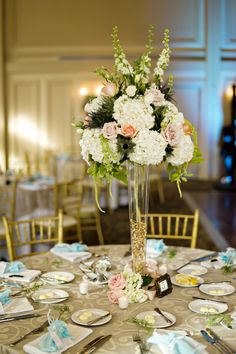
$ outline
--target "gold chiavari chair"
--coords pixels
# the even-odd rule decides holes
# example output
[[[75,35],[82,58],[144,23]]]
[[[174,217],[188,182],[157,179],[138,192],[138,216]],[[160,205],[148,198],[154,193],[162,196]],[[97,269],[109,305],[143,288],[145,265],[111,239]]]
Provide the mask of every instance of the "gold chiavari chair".
[[[0,249],[6,249],[6,244],[5,231],[2,218],[6,215],[12,222],[15,218],[15,211],[16,197],[17,181],[15,180],[8,183],[3,184],[5,185],[0,185]]]
[[[94,231],[97,233],[99,242],[100,244],[104,244],[104,240],[101,225],[100,217],[100,213],[96,204],[94,194],[94,187],[91,183],[86,180],[80,180],[78,181],[66,182],[58,184],[57,183],[55,197],[57,208],[62,207],[64,220],[63,227],[65,231],[76,227],[77,235],[79,241],[83,242],[83,232],[88,231]]]
[[[51,216],[32,219],[17,221],[9,221],[4,215],[3,222],[5,230],[7,247],[10,262],[11,261],[33,254],[40,253],[37,249],[37,245],[48,244],[63,243],[63,230],[62,226],[63,220],[62,213],[63,212],[59,211],[57,216]],[[24,246],[28,246],[27,245],[31,247],[30,252],[24,253]],[[19,249],[20,255],[18,252]]]
[[[151,213],[147,214],[147,238],[158,238],[176,240],[182,241],[183,240],[189,240],[191,248],[195,248],[196,246],[199,218],[199,211],[200,210],[196,209],[193,215],[187,214],[171,214]]]

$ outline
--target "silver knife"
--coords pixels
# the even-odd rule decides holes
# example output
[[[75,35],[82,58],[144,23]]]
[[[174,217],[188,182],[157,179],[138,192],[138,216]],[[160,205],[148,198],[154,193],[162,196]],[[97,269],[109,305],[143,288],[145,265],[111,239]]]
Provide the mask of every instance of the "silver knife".
[[[35,317],[39,317],[43,315],[37,314],[28,314],[24,315],[16,316],[8,317],[0,319],[0,323],[5,322],[17,320],[29,318]]]
[[[215,339],[216,343],[219,342],[217,343],[221,344],[222,348],[226,348],[224,349],[227,350],[230,354],[234,354],[235,352],[231,347],[222,340],[212,329],[208,328],[206,328],[206,331],[209,335]]]
[[[107,336],[103,336],[94,343],[90,344],[92,345],[88,345],[83,349],[81,349],[83,350],[76,353],[77,354],[88,354],[92,353],[96,350],[101,346],[108,340],[113,336],[111,335],[105,335]]]
[[[226,352],[220,345],[220,344],[215,341],[215,339],[210,336],[205,330],[201,330],[200,332],[204,339],[209,343],[215,347],[220,353],[225,354],[229,354],[227,350]]]
[[[104,318],[105,318],[110,315],[110,312],[105,313],[107,314],[102,315],[91,320],[87,322],[86,321],[86,325],[90,325],[95,323],[99,321]]]
[[[217,252],[204,256],[194,259],[190,260],[186,263],[175,269],[173,270],[177,271],[182,268],[188,265],[193,262],[200,262],[211,259],[212,258],[213,258],[218,255],[218,252]]]

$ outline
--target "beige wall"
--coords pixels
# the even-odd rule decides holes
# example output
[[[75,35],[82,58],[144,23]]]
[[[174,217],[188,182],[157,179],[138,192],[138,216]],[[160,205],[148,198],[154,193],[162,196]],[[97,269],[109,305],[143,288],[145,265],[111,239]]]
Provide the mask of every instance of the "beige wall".
[[[164,28],[168,27],[171,31],[172,61],[170,69],[175,74],[175,88],[178,105],[189,119],[194,122],[198,129],[200,144],[207,161],[197,169],[198,177],[218,177],[219,154],[217,143],[223,120],[221,101],[227,86],[235,79],[236,27],[233,14],[236,13],[236,2],[232,0],[127,0],[114,1],[102,0],[98,1],[66,0],[5,0],[6,61],[9,132],[10,156],[10,163],[12,167],[20,166],[24,159],[24,153],[27,149],[34,155],[41,154],[45,150],[52,149],[63,150],[77,142],[77,137],[71,125],[73,117],[79,118],[82,100],[78,93],[80,86],[96,87],[98,83],[92,71],[99,65],[112,66],[112,50],[110,34],[114,24],[119,26],[121,41],[130,57],[140,54],[144,48],[148,26],[152,23],[156,28],[155,55],[159,54],[160,38]],[[225,120],[229,119],[227,108],[229,99],[224,94]]]

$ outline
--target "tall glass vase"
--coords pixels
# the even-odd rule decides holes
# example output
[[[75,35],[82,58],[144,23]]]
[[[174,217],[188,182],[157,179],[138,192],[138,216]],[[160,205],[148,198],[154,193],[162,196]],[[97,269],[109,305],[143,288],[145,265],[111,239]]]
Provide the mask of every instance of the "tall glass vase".
[[[140,165],[136,163],[129,162],[128,169],[128,184],[129,206],[129,213],[130,225],[131,239],[132,261],[132,268],[134,272],[137,272],[142,274],[145,270],[146,250],[146,231],[147,233],[146,215],[148,211],[149,201],[149,166],[145,165]]]

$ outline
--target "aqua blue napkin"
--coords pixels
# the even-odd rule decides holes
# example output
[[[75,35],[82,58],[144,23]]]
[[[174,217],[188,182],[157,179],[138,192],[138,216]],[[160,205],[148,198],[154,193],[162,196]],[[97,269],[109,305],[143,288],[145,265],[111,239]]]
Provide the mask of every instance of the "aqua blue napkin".
[[[10,296],[11,291],[8,289],[6,289],[6,290],[0,293],[0,301],[2,304],[3,305],[4,305],[10,302],[11,301]]]
[[[231,264],[236,264],[236,250],[233,248],[227,248],[226,252],[219,252],[218,257],[219,255],[220,260],[224,262],[224,263]]]
[[[18,261],[13,261],[15,262],[7,263],[5,269],[4,268],[4,273],[19,273],[25,270],[26,268],[24,264],[22,262]]]
[[[62,253],[75,252],[81,252],[86,250],[87,249],[87,245],[80,243],[67,244],[65,243],[59,243],[61,244],[56,244],[53,249],[56,252]]]
[[[159,346],[163,353],[174,354],[199,354],[199,351],[195,348],[189,343],[188,343],[186,339],[186,335],[183,335],[171,332],[165,335],[162,335],[158,333],[156,333],[146,341],[151,344],[155,344]]]
[[[67,326],[65,322],[61,320],[55,320],[48,326],[49,332],[42,340],[39,344],[39,347],[42,351],[50,353],[53,352],[60,350],[64,347],[64,344],[63,344],[59,346],[53,338],[53,336],[50,332],[51,331],[53,331],[63,342],[63,339],[70,338],[68,339],[73,339],[73,338],[70,334]]]
[[[156,253],[158,255],[162,254],[163,252],[167,250],[168,247],[165,244],[163,240],[164,239],[159,240],[153,239],[147,239],[147,251],[150,252]]]

